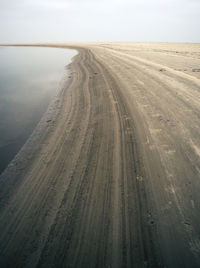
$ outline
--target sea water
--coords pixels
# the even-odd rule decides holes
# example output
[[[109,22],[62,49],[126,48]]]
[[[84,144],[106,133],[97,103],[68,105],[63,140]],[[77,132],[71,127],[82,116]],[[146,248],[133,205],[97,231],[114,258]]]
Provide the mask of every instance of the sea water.
[[[63,73],[66,65],[70,63],[73,56],[75,56],[77,52],[74,50],[55,48],[29,47],[0,47],[0,174],[4,170],[9,163],[14,157],[26,141],[39,121],[46,110],[48,105],[52,99],[58,92]]]

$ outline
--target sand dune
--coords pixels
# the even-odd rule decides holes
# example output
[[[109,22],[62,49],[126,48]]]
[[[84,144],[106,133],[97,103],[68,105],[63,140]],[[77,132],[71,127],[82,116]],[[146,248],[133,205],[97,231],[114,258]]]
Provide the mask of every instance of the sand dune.
[[[78,49],[79,53],[69,67],[70,71],[63,79],[62,88],[28,141],[0,178],[0,267],[158,267],[200,267],[200,107],[200,44],[118,43],[83,43],[81,44],[43,44],[43,45]]]

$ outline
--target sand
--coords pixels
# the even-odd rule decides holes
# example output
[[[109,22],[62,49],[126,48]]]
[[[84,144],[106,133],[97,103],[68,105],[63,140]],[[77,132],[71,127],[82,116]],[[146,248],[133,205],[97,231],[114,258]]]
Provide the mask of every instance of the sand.
[[[200,44],[144,43],[86,43],[64,44],[37,44],[37,45],[74,48],[79,51],[62,82],[62,88],[30,138],[0,178],[0,267],[139,267],[200,267],[200,103]]]

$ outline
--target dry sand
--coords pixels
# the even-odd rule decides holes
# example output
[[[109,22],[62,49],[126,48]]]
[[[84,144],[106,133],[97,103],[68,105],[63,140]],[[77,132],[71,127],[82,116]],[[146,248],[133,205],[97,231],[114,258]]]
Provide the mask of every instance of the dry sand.
[[[191,268],[200,267],[200,44],[118,43],[84,43],[82,44],[42,44],[44,45],[79,49],[79,53],[69,67],[71,73],[69,79],[63,78],[63,85],[59,95],[53,102],[28,141],[0,178],[0,267],[115,267],[148,267]]]

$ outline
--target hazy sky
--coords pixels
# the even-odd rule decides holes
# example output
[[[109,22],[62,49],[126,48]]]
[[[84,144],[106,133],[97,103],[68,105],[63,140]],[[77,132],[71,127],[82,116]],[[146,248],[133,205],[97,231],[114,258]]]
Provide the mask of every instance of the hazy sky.
[[[18,42],[57,41],[152,41],[185,42],[200,42],[200,0],[0,0],[0,42]]]

